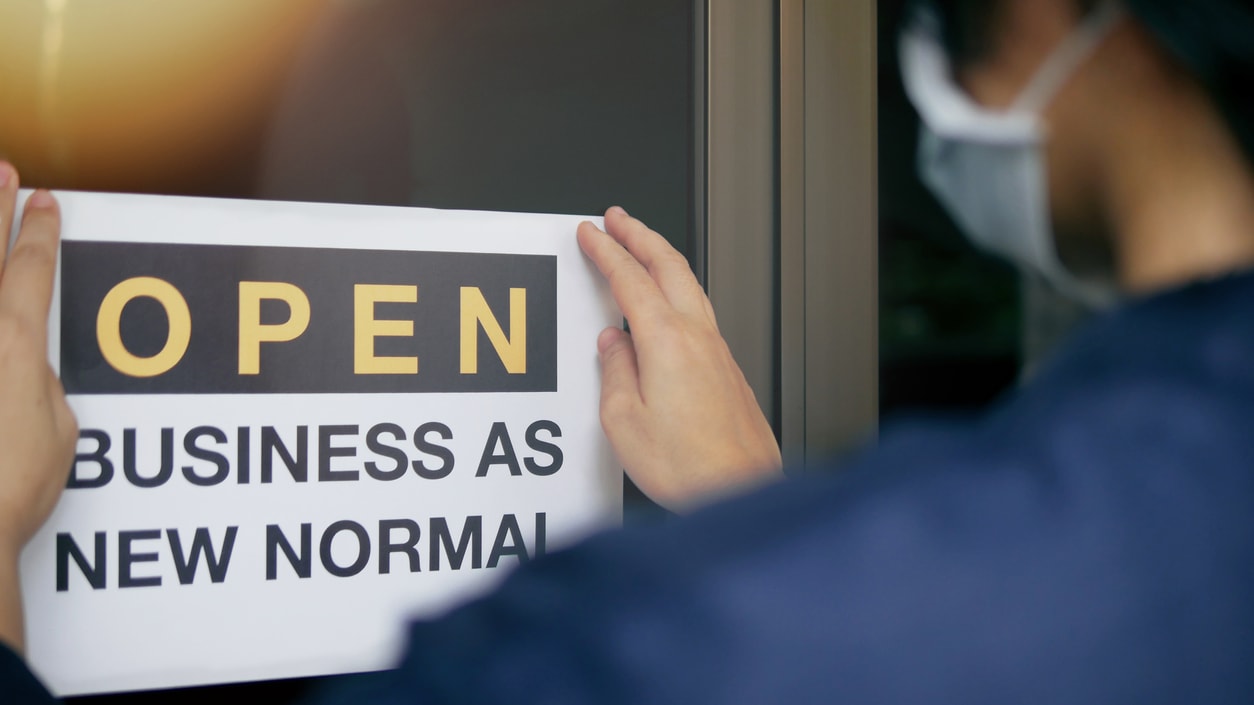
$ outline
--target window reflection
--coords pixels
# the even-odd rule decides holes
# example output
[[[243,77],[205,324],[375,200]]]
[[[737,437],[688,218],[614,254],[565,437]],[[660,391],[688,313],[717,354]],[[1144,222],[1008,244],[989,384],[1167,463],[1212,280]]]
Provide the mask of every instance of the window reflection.
[[[0,152],[17,164],[27,184],[83,189],[244,195],[253,165],[249,157],[256,152],[274,97],[297,51],[328,0],[199,0],[165,3],[131,0],[74,3],[68,0],[20,0],[0,6],[0,136]]]
[[[693,134],[692,7],[690,0],[475,0],[215,0],[75,2],[68,0],[20,0],[0,6],[0,154],[17,163],[27,184],[60,188],[332,201],[500,210],[594,213],[621,202],[678,243],[686,242],[691,216]]]

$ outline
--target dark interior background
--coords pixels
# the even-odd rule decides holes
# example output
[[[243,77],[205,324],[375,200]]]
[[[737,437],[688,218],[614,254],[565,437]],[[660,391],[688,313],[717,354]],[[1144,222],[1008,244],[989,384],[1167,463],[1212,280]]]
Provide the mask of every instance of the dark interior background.
[[[1017,381],[1021,362],[1022,319],[1018,273],[1011,267],[973,249],[916,176],[915,159],[919,121],[904,92],[898,67],[896,33],[907,7],[907,0],[879,0],[879,94],[880,336],[880,416],[916,411],[967,410],[978,408],[996,398]]]

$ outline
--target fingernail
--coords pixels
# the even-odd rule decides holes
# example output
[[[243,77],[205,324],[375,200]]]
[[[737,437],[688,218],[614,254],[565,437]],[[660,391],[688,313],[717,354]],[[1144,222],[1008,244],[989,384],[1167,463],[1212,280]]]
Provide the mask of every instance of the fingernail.
[[[610,212],[612,212],[622,216],[626,216],[629,214],[621,207],[616,205],[609,208]]]
[[[0,161],[0,189],[8,185],[14,173],[14,169],[7,161]]]
[[[597,341],[598,352],[602,354],[622,336],[623,332],[620,328],[610,328],[603,330],[599,335]]]
[[[53,206],[55,202],[53,197],[47,190],[39,189],[30,196],[27,202],[27,207],[32,208],[47,208]]]

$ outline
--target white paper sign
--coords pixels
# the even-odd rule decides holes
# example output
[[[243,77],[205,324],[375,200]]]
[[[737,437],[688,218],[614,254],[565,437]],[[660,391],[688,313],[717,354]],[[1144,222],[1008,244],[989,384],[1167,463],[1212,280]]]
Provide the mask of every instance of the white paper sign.
[[[50,329],[50,351],[82,430],[69,486],[50,520],[22,555],[29,661],[55,692],[64,695],[362,671],[388,667],[402,645],[406,617],[435,613],[484,591],[521,562],[621,519],[621,477],[598,424],[597,332],[621,320],[602,279],[576,246],[575,217],[74,193],[62,193],[64,240]]]

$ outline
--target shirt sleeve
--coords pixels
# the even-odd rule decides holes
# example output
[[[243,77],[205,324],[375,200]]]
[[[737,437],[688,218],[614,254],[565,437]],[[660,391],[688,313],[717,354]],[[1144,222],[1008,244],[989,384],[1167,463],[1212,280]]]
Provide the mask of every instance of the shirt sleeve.
[[[0,691],[4,696],[3,701],[10,705],[50,705],[57,702],[49,692],[30,670],[22,658],[6,645],[0,642]]]
[[[1091,479],[1085,458],[1068,457],[1064,473],[1045,462],[1025,460],[1014,439],[995,432],[973,444],[967,436],[927,431],[900,436],[839,473],[800,479],[662,525],[606,534],[518,569],[494,594],[442,617],[413,625],[408,649],[397,670],[375,676],[351,696],[327,703],[723,703],[727,704],[869,702],[983,703],[1240,702],[1254,697],[1254,611],[1247,600],[1254,582],[1212,546],[1185,535],[1197,521],[1168,483],[1174,464],[1145,457],[1119,458],[1116,466],[1138,469],[1125,480]],[[1248,512],[1221,492],[1199,498],[1198,511],[1226,514],[1225,502],[1248,521]],[[1096,454],[1137,447],[1120,439],[1093,447]],[[1169,541],[1145,540],[1164,526],[1174,527]],[[1227,583],[1215,583],[1216,565],[1229,565]],[[1232,540],[1250,543],[1232,526]]]

